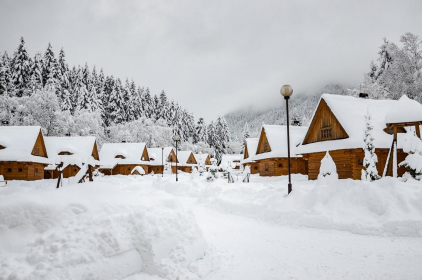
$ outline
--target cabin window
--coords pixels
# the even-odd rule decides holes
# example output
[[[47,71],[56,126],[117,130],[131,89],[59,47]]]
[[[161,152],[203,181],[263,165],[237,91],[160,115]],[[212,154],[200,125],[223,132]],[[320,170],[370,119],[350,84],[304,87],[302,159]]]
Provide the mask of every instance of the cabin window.
[[[281,163],[277,165],[279,166],[278,167],[282,168],[283,167]]]
[[[255,166],[255,170],[259,169],[257,168],[259,167]]]
[[[125,159],[126,158],[122,155],[119,155],[115,156],[115,158]]]
[[[5,148],[4,146],[0,145],[0,150],[2,149],[6,149]]]
[[[5,172],[11,173],[12,172],[12,168],[8,168],[6,169],[7,171]]]
[[[331,139],[332,137],[332,129],[330,126],[329,128],[325,128],[321,129],[321,138],[324,139]]]
[[[23,172],[23,170],[24,169],[20,168],[19,167],[18,172]]]
[[[77,169],[75,167],[74,172],[77,172]]]
[[[38,168],[35,168],[34,171],[34,175],[37,176],[38,174]]]
[[[270,151],[269,143],[266,142],[263,144],[264,152],[266,152]]]
[[[34,153],[36,154],[34,155],[39,155],[39,149],[40,148],[36,147]]]
[[[358,163],[359,165],[363,165],[363,160],[362,159],[358,159]]]
[[[269,167],[267,163],[265,165],[265,171],[269,171]]]
[[[128,168],[129,172],[131,169],[132,168]]]
[[[71,155],[73,154],[67,151],[62,151],[64,152],[60,152],[59,155]]]

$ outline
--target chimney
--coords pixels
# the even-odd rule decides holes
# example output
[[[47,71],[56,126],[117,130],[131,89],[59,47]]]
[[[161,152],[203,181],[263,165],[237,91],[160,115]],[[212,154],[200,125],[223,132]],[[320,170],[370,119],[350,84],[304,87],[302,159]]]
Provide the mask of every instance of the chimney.
[[[361,92],[360,94],[359,92],[359,98],[368,98],[368,94],[366,93]]]
[[[126,140],[122,140],[122,143],[126,143]]]

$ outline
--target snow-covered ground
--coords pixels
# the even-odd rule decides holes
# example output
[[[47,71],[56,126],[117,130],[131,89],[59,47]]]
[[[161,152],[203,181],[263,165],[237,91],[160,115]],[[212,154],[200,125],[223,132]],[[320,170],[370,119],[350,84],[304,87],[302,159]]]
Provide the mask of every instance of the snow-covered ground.
[[[15,181],[0,189],[0,279],[218,279],[422,279],[422,183],[414,182],[403,183],[389,177],[373,183],[348,180],[342,180],[326,185],[306,180],[306,176],[293,176],[293,192],[286,197],[286,177],[265,178],[253,175],[249,184],[239,181],[229,185],[223,178],[209,183],[204,178],[181,173],[177,184],[172,176],[112,176],[96,178],[96,182],[67,186],[65,179],[63,188],[54,190],[55,180],[31,182]]]

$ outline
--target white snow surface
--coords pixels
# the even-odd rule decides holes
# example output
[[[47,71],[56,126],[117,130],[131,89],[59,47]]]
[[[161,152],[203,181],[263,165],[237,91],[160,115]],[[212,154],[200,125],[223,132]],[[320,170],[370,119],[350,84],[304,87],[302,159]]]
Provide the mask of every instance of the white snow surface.
[[[258,160],[270,158],[287,158],[288,156],[287,130],[287,127],[283,125],[263,125],[271,150],[270,152],[263,153],[257,154],[250,159],[254,160]],[[289,126],[290,140],[290,157],[303,157],[295,152],[295,148],[302,140],[307,131],[307,127],[297,126]]]
[[[222,157],[221,162],[219,166],[223,168],[229,168],[227,167],[235,168],[235,167],[240,165],[240,161],[242,160],[243,156],[242,154],[223,154]]]
[[[0,145],[6,148],[0,150],[0,161],[7,161],[30,162],[45,163],[49,163],[49,159],[45,157],[31,155],[33,149],[37,138],[41,130],[41,126],[0,126]],[[47,153],[48,156],[48,150]]]
[[[136,166],[136,168],[135,166],[131,172],[132,175],[136,170],[140,175],[145,175],[145,170],[140,166]]]
[[[146,143],[105,143],[102,147],[99,156],[101,160],[101,168],[113,168],[117,164],[143,164],[148,165],[149,161],[146,159],[142,159],[142,155],[146,146]],[[116,158],[119,154],[125,157],[124,159]]]
[[[387,113],[385,117],[385,123],[391,124],[394,123],[419,122],[422,122],[422,105],[418,102],[414,100],[410,99],[404,94],[396,103]]]
[[[243,157],[243,158],[241,162],[242,164],[254,162],[252,158],[256,155],[259,138],[248,138],[244,141],[246,141],[246,145],[248,152],[248,158],[244,158],[245,154],[244,152]]]
[[[303,154],[317,152],[324,152],[328,150],[352,149],[357,148],[362,148],[362,143],[365,126],[365,114],[369,111],[371,115],[372,119],[374,143],[375,148],[386,148],[390,149],[393,141],[393,136],[383,131],[386,126],[386,116],[390,109],[398,105],[399,101],[395,100],[376,100],[359,98],[355,97],[329,94],[322,94],[320,101],[324,100],[347,133],[349,137],[345,139],[340,139],[299,145],[295,150],[296,153]],[[406,133],[398,133],[398,149],[402,149],[404,140]]]
[[[148,154],[150,158],[149,165],[155,166],[159,166],[164,165],[167,161],[168,156],[169,156],[171,151],[175,149],[172,147],[164,147],[164,149],[160,148],[147,148]]]
[[[209,156],[209,154],[194,154],[194,156],[198,164],[202,164],[206,166],[211,166],[211,164],[206,164],[205,162],[206,160]]]

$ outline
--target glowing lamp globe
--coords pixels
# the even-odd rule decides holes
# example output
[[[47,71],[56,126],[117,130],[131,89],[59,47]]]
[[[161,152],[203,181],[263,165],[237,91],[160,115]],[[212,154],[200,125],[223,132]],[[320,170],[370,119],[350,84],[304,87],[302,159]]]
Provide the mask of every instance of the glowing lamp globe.
[[[174,135],[173,138],[174,141],[180,141],[180,137],[178,135]]]
[[[293,93],[293,88],[289,85],[283,85],[280,91],[281,95],[285,97],[290,97]]]

